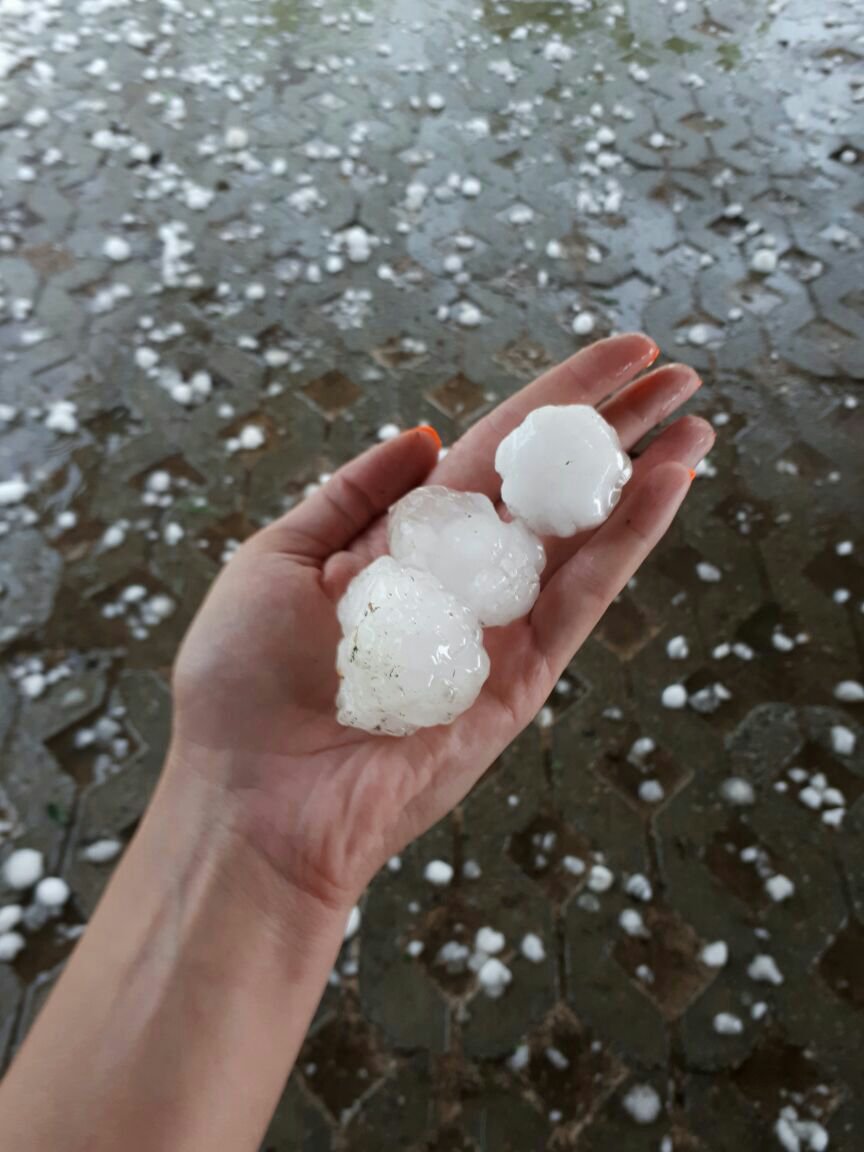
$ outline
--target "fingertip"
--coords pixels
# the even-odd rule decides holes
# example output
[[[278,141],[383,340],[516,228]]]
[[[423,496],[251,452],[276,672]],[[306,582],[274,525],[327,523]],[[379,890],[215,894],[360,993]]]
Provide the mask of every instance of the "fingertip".
[[[428,424],[422,424],[411,430],[411,431],[423,434],[433,442],[435,446],[436,453],[440,451],[442,447],[442,441],[440,436],[435,428]]]
[[[650,489],[655,500],[661,501],[668,497],[682,492],[686,493],[692,483],[691,470],[687,465],[677,461],[667,461],[656,465],[649,473],[646,479],[646,484]]]
[[[694,385],[694,390],[702,386],[703,380],[693,367],[685,363],[676,361],[662,366],[652,375],[656,378],[662,376],[666,378],[673,377],[682,383]]]
[[[650,367],[659,357],[661,353],[659,346],[651,337],[642,332],[634,331],[609,337],[604,343],[621,347],[626,345],[630,347],[632,358],[641,362],[644,367]]]
[[[710,422],[699,416],[689,414],[681,419],[691,436],[697,440],[706,453],[713,445],[716,440],[716,431]]]

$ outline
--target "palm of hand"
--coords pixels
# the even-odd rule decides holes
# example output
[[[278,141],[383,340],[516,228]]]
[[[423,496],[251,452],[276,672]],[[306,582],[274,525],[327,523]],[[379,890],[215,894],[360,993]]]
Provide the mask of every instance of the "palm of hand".
[[[610,521],[590,538],[550,543],[547,581],[533,614],[504,628],[486,631],[492,672],[475,706],[449,726],[425,729],[401,740],[345,728],[336,723],[334,654],[340,633],[334,607],[352,575],[387,548],[381,515],[397,497],[427,477],[436,455],[431,438],[420,430],[383,445],[348,465],[322,491],[247,542],[222,573],[186,639],[175,672],[175,743],[196,763],[208,762],[235,798],[244,832],[292,883],[332,903],[349,904],[385,860],[456,805],[494,759],[536,713],[573,654],[671,520],[690,484],[686,469],[705,453],[712,437],[703,422],[687,418],[670,427],[645,453],[621,506]],[[428,478],[432,482],[498,495],[491,461],[500,438],[537,404],[598,399],[622,385],[651,359],[652,347],[644,337],[622,337],[593,346],[516,396],[467,434]],[[624,388],[603,409],[627,447],[699,387],[697,376],[673,365]]]

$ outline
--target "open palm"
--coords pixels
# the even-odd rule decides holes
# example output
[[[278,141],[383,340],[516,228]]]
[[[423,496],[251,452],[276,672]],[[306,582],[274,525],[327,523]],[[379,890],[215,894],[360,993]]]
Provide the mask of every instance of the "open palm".
[[[634,476],[612,518],[598,530],[573,539],[546,541],[548,561],[538,602],[530,616],[484,634],[492,671],[476,704],[451,725],[425,729],[399,740],[337,725],[335,653],[339,635],[335,606],[353,575],[386,549],[386,510],[413,486],[426,482],[500,497],[500,483],[493,465],[496,446],[535,406],[567,403],[595,403],[629,449],[698,390],[700,380],[690,368],[673,364],[636,379],[657,357],[657,347],[643,335],[625,335],[594,344],[522,390],[480,421],[437,463],[437,444],[422,428],[373,449],[343,468],[316,494],[247,541],[219,577],[185,640],[175,671],[175,752],[180,762],[203,769],[224,784],[233,799],[238,827],[291,882],[332,904],[349,905],[384,861],[455,806],[503,749],[530,722],[581,644],[670,524],[689,487],[692,469],[710,448],[714,435],[705,421],[685,416],[658,436],[635,464]]]

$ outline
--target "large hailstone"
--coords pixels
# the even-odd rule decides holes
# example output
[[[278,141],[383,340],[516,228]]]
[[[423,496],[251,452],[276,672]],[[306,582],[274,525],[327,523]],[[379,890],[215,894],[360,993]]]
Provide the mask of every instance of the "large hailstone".
[[[337,704],[340,724],[397,736],[406,735],[421,727],[448,724],[473,704],[489,674],[489,662],[482,640],[482,631],[475,613],[445,590],[433,574],[401,565],[389,556],[381,557],[354,578],[337,608],[343,635],[337,653],[337,670],[341,678]]]
[[[506,523],[501,520],[491,501],[480,493],[457,492],[437,485],[413,490],[397,503],[390,512],[388,532],[390,553],[401,564],[431,572],[450,593],[473,610],[484,627],[504,625],[529,613],[539,594],[541,573],[545,565],[545,551],[539,539],[520,522]]]
[[[557,536],[569,536],[604,522],[619,500],[622,489],[632,475],[632,465],[613,428],[590,405],[542,406],[531,412],[523,422],[501,442],[496,453],[495,466],[502,479],[502,498],[513,516],[522,520],[535,532]]]

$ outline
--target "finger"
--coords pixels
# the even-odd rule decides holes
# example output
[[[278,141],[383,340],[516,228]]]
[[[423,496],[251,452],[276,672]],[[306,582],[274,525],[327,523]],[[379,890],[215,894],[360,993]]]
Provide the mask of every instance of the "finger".
[[[600,407],[599,412],[616,430],[625,451],[629,451],[647,434],[691,398],[701,386],[701,379],[691,367],[677,363],[664,366],[631,383]]]
[[[634,463],[634,475],[625,490],[624,500],[643,477],[659,465],[667,463],[678,463],[691,470],[703,459],[714,443],[716,433],[707,421],[695,416],[686,416],[681,418],[658,435]],[[544,538],[547,560],[544,576],[546,582],[587,542],[596,530],[565,538]]]
[[[656,360],[659,350],[653,341],[641,334],[626,334],[597,342],[555,367],[496,408],[470,430],[456,443],[434,471],[429,482],[456,489],[482,492],[495,501],[499,497],[501,481],[493,465],[498,444],[537,407],[553,404],[596,404],[615,392]]]
[[[684,464],[664,463],[641,475],[613,515],[556,574],[541,594],[531,618],[537,645],[555,675],[562,672],[616,597],[669,528],[690,487],[692,474]]]
[[[345,548],[407,491],[423,482],[436,461],[441,439],[429,426],[422,426],[372,448],[337,471],[323,487],[259,534],[260,541],[269,548],[318,562],[324,561],[333,553]]]
[[[458,490],[483,492],[497,502],[501,481],[494,467],[495,452],[501,440],[520,423],[531,410],[541,405],[568,403],[596,403],[616,391],[655,359],[659,352],[653,341],[639,334],[630,334],[597,342],[542,376],[497,408],[470,430],[454,445],[428,478],[427,483],[438,484]],[[367,561],[386,550],[386,526],[382,523],[356,544],[354,551]],[[668,390],[674,388],[666,378],[654,372],[648,379],[659,377],[640,397],[640,403],[645,410],[654,388],[658,388],[667,415],[673,408],[668,402]],[[674,391],[679,389],[680,381],[675,380]],[[696,376],[694,390],[700,385]]]

